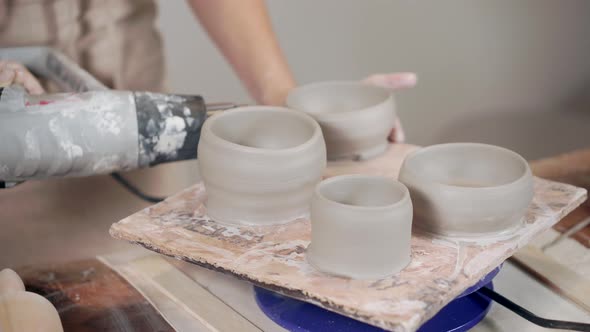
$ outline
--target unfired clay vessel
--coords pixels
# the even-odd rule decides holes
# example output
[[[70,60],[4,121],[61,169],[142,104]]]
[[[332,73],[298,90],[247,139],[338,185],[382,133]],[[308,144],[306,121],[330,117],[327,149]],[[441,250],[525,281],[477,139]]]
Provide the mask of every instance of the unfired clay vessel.
[[[394,125],[395,119],[395,108],[393,96],[387,89],[358,82],[346,81],[333,81],[310,84],[293,89],[289,94],[287,100],[288,107],[308,113],[320,123],[327,145],[328,159],[368,159],[380,154],[386,150],[388,143],[388,137]]]
[[[507,149],[491,145],[472,143],[453,143],[430,146],[413,152],[405,159],[398,178],[409,188],[414,207],[415,225],[425,231],[445,236],[470,237],[508,232],[522,224],[522,219],[532,199],[533,193],[533,180],[531,171],[526,160],[516,153]]]
[[[206,205],[209,216],[219,222],[235,224],[267,225],[287,222],[308,214],[309,204],[314,187],[319,181],[326,164],[326,148],[320,127],[314,119],[304,113],[279,107],[253,106],[238,108],[214,115],[204,123],[198,148],[198,160],[200,173],[208,195]]]
[[[312,225],[311,242],[307,250],[307,261],[321,271],[336,275],[360,279],[373,279],[380,278],[399,272],[410,262],[410,247],[412,216],[412,204],[407,188],[399,182],[385,177],[364,175],[345,175],[324,180],[315,188],[311,209],[311,221]]]

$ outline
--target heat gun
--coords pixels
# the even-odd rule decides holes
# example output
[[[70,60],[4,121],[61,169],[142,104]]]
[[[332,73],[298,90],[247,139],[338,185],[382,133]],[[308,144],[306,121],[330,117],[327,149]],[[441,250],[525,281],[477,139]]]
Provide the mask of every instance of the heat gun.
[[[70,176],[86,176],[153,166],[162,163],[196,158],[201,126],[207,116],[208,108],[202,97],[144,92],[105,90],[76,93],[49,94],[38,96],[27,95],[20,86],[10,86],[0,90],[0,182],[18,182],[26,180]],[[229,108],[231,104],[215,104],[208,111]]]

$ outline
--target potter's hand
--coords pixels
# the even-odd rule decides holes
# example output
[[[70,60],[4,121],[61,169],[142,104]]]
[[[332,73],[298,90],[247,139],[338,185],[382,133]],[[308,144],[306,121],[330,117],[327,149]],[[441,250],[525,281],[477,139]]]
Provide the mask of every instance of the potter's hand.
[[[18,84],[22,85],[29,94],[38,95],[44,93],[44,89],[39,82],[22,64],[12,61],[0,60],[0,87],[8,86],[14,84]]]
[[[51,302],[40,295],[26,291],[22,279],[12,270],[8,269],[0,270],[0,329],[6,332],[29,331],[63,332],[63,329],[58,312]]]
[[[371,75],[364,79],[363,82],[374,85],[394,90],[405,88],[413,88],[417,83],[417,75],[414,73],[392,73],[388,74],[377,74]],[[395,128],[393,128],[389,138],[391,142],[405,142],[405,135],[399,118],[396,118]]]

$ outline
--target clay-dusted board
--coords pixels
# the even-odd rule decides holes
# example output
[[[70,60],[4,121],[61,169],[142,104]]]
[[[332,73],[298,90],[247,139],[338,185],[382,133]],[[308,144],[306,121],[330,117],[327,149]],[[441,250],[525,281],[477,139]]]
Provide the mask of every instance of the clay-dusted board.
[[[208,218],[204,204],[206,193],[202,184],[198,184],[158,204],[143,210],[113,225],[110,231],[114,237],[136,243],[154,251],[225,273],[229,273],[260,286],[319,305],[325,308],[392,331],[413,331],[464,290],[475,283],[520,248],[530,242],[533,237],[554,224],[586,199],[586,190],[577,187],[536,178],[534,198],[525,218],[525,225],[510,236],[493,240],[483,245],[439,239],[416,233],[412,238],[412,263],[399,274],[380,280],[354,280],[326,275],[315,270],[305,261],[305,250],[310,240],[310,222],[306,219],[300,219],[284,225],[261,227],[241,227],[222,225]],[[354,173],[379,174],[396,178],[404,156],[416,147],[408,145],[392,145],[384,155],[370,161],[331,163],[325,176]]]

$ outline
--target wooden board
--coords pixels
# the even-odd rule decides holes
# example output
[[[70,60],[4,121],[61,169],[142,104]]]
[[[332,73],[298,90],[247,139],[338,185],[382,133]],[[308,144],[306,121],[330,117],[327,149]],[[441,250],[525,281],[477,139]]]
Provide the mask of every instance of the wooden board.
[[[552,180],[570,184],[590,190],[590,149],[583,149],[531,162],[531,167],[535,175]],[[567,232],[581,223],[587,222],[590,217],[590,201],[586,201],[584,204],[575,210],[553,227],[561,233]],[[590,250],[590,224],[585,227],[577,229],[569,236]]]
[[[586,311],[590,312],[590,281],[549,256],[544,254],[541,250],[533,246],[529,245],[522,249],[514,255],[514,261],[530,273],[535,275],[546,284],[557,290],[557,292],[568,298]]]
[[[413,331],[464,290],[475,283],[520,248],[529,243],[534,236],[550,227],[584,201],[586,193],[585,189],[535,178],[533,201],[524,219],[523,226],[512,234],[481,245],[437,239],[421,234],[414,234],[412,238],[412,263],[399,274],[380,280],[357,280],[335,277],[318,272],[306,263],[305,250],[310,240],[310,222],[306,219],[298,219],[288,224],[264,227],[241,227],[222,225],[208,218],[204,204],[206,193],[202,184],[198,184],[158,204],[137,213],[113,225],[110,231],[114,237],[139,244],[149,249],[221,272],[228,273],[266,288],[319,305],[325,308],[392,331]],[[366,173],[397,177],[402,160],[414,147],[406,145],[394,145],[383,155],[367,162],[342,162],[330,165],[325,176],[352,173]]]
[[[590,202],[586,201],[564,218],[551,229],[546,231],[543,235],[535,239],[526,247],[513,256],[513,261],[543,283],[590,313],[590,223]],[[585,149],[531,162],[531,167],[535,175],[585,188],[590,190],[590,149]]]
[[[37,293],[47,298],[56,308],[59,313],[64,330],[81,332],[100,331],[125,332],[144,331],[174,332],[174,330],[158,313],[143,296],[115,272],[95,259],[90,259],[71,263],[25,267],[17,269],[25,284],[27,290]]]
[[[128,252],[99,257],[98,259],[116,271],[146,297],[174,328],[176,332],[199,332],[222,331],[261,332],[263,331],[230,307],[217,297],[165,260],[163,256],[142,250],[142,254],[138,255]]]

